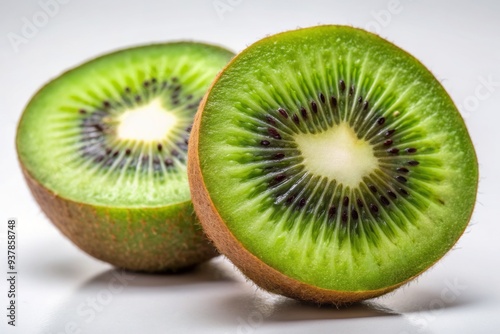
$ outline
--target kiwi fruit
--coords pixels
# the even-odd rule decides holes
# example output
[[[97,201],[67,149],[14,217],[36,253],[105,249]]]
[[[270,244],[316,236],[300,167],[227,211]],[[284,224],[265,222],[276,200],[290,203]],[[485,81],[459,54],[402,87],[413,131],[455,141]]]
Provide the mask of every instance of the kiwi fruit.
[[[297,299],[321,303],[343,304],[379,296],[401,286],[426,270],[451,249],[466,228],[475,204],[478,178],[478,167],[474,148],[462,118],[451,99],[439,82],[417,59],[377,35],[348,26],[319,26],[281,33],[256,42],[234,58],[217,77],[201,103],[195,120],[188,151],[188,173],[194,207],[209,238],[243,273],[264,289]]]
[[[194,42],[177,42],[136,47],[108,54],[81,65],[63,74],[46,85],[32,98],[23,113],[18,126],[16,144],[20,164],[30,190],[45,213],[61,232],[88,254],[122,268],[138,271],[174,271],[193,266],[216,255],[216,251],[204,234],[195,215],[191,201],[187,176],[187,147],[194,115],[202,98],[215,76],[233,56],[231,52],[220,47]]]

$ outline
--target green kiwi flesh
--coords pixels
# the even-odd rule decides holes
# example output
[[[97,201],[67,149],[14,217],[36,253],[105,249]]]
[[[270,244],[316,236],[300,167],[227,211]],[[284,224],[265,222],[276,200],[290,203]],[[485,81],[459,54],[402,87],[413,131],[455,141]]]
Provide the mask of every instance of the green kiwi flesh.
[[[26,108],[19,123],[16,142],[19,160],[30,188],[43,210],[59,229],[83,250],[97,258],[126,269],[144,271],[176,270],[194,265],[215,256],[216,252],[205,236],[194,213],[190,197],[186,168],[187,160],[187,147],[193,118],[201,99],[216,75],[233,56],[231,52],[216,46],[191,42],[178,42],[137,47],[108,54],[70,70],[49,83],[34,96]]]
[[[425,271],[451,249],[466,228],[475,203],[478,178],[477,160],[471,140],[459,112],[438,80],[415,58],[382,38],[362,30],[344,26],[319,26],[274,35],[253,44],[232,60],[215,80],[200,106],[191,137],[188,166],[193,202],[205,231],[220,251],[230,259],[251,279],[264,288],[296,298],[320,302],[351,302],[376,296],[392,290]]]

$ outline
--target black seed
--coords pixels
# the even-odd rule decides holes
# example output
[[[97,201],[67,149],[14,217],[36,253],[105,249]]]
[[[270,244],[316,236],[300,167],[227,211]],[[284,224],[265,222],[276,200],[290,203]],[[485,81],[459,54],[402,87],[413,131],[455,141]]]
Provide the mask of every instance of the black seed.
[[[173,91],[177,93],[181,90],[181,86],[179,85],[180,86],[176,86]]]
[[[344,92],[346,87],[345,84],[346,83],[342,80],[340,80],[339,83],[339,87],[342,93],[343,92]]]
[[[99,156],[95,158],[94,161],[98,163],[102,161],[103,161],[104,157],[105,156]]]
[[[342,217],[342,222],[345,223],[348,221],[348,215],[347,210],[344,210],[342,213],[341,219]]]
[[[141,96],[140,95],[136,95],[135,97],[135,101],[138,102],[142,101],[141,100]]]
[[[305,108],[303,107],[301,107],[300,111],[303,118],[306,119],[307,117],[307,112]]]
[[[351,218],[352,216],[353,220],[357,220],[358,218],[358,211],[357,213],[356,209],[353,209],[351,213]]]
[[[106,152],[107,155],[111,154],[112,150],[111,148],[106,148],[105,152]]]
[[[406,168],[402,167],[398,168],[397,167],[397,172],[403,173],[407,173],[410,171]]]
[[[295,199],[295,195],[292,195],[286,199],[286,203],[289,204],[291,204]]]
[[[417,152],[417,149],[415,148],[407,148],[406,151],[408,153],[413,153]]]
[[[397,196],[393,191],[389,190],[388,189],[387,194],[394,199],[398,198],[397,197]]]
[[[377,193],[377,188],[373,185],[369,185],[369,188],[373,193]]]
[[[81,113],[82,115],[87,113],[86,110],[82,109],[80,109],[79,111],[80,115]]]
[[[303,198],[299,201],[298,206],[301,207],[305,206],[306,202],[306,200],[307,199]]]
[[[376,207],[376,205],[372,203],[371,202],[370,207],[371,212],[377,214],[379,210],[377,205]]]
[[[95,129],[97,129],[97,130],[102,132],[104,129],[104,128],[101,124],[97,123],[99,124],[94,124]]]
[[[283,153],[276,153],[273,157],[274,159],[279,160],[284,158],[285,156],[285,154]]]
[[[281,108],[279,108],[278,111],[284,118],[288,118],[288,113],[286,112],[287,111]]]
[[[270,144],[270,142],[266,140],[263,140],[259,143],[261,143],[261,145],[265,146],[269,146]]]
[[[359,208],[362,208],[364,205],[362,200],[358,198],[357,198],[356,202],[357,202]]]
[[[332,108],[336,108],[337,106],[337,98],[336,100],[335,96],[331,96],[330,102],[332,107]]]
[[[103,105],[105,108],[109,108],[111,105],[109,101],[103,101]]]
[[[354,85],[351,85],[349,89],[349,96],[355,95],[354,94]]]
[[[409,194],[405,189],[401,188],[397,189],[399,190],[399,192],[405,196],[408,196]]]
[[[393,144],[393,140],[389,139],[387,140],[382,144],[385,146],[391,146]]]
[[[171,154],[174,156],[179,156],[179,152],[178,151],[174,149],[174,150],[171,151]]]
[[[407,179],[405,177],[401,176],[397,176],[396,178],[399,182],[404,183],[408,182],[407,181]]]
[[[267,122],[272,125],[276,125],[276,122],[275,121],[271,116],[267,115],[266,118]]]
[[[346,195],[343,199],[343,206],[345,206],[345,207],[349,205],[349,197],[347,196]]]
[[[386,131],[384,134],[385,137],[388,137],[392,135],[395,131],[396,130],[393,129]]]
[[[380,196],[380,200],[382,203],[383,204],[386,206],[388,206],[390,203],[388,199],[384,196],[382,196],[384,195]]]
[[[293,121],[297,124],[299,124],[300,121],[298,116],[296,115],[298,114],[294,114],[292,117]]]
[[[284,174],[280,174],[276,176],[275,175],[274,181],[275,179],[276,183],[278,183],[284,180],[285,178],[286,180],[286,175]]]
[[[176,77],[172,77],[171,81],[172,79],[172,82],[176,83],[174,82],[178,82],[178,78]]]
[[[318,107],[316,102],[314,101],[311,102],[311,107],[314,113],[317,113],[318,111]]]
[[[147,88],[148,87],[150,86],[150,82],[148,81],[144,81],[143,84],[143,86]]]
[[[194,97],[192,96],[194,95],[190,94],[186,96],[186,100],[190,100]]]
[[[132,90],[128,87],[124,87],[126,88],[124,89],[126,93],[130,93],[131,91]]]
[[[412,166],[416,166],[419,165],[419,162],[414,160],[413,161],[409,161],[408,164]]]
[[[151,81],[154,85],[155,84],[157,83],[157,79],[156,78],[152,78]]]
[[[172,103],[174,106],[179,105],[180,101],[176,98],[175,97],[172,101]]]
[[[168,84],[167,81],[163,81],[161,86],[163,87],[161,88],[166,88]]]
[[[172,159],[168,158],[164,161],[164,162],[167,167],[172,166],[174,165],[174,161]]]
[[[395,148],[392,148],[386,151],[389,153],[392,154],[397,154],[399,153],[399,149],[394,147]]]
[[[358,104],[362,104],[363,100],[362,96],[361,95],[358,99]]]
[[[385,123],[385,119],[384,117],[380,117],[377,121],[378,125],[383,125]]]
[[[113,157],[117,157],[119,153],[119,151],[115,151],[112,156]]]
[[[277,130],[273,128],[268,128],[268,132],[273,138],[277,139],[281,139],[281,137]]]
[[[320,92],[319,97],[322,103],[325,103],[326,101],[326,99],[323,93],[321,93]]]
[[[334,205],[330,207],[328,213],[329,218],[331,218],[336,214],[337,210],[335,206],[336,205]]]
[[[157,146],[158,151],[162,151],[163,147],[161,143],[158,143]]]
[[[185,130],[189,133],[192,129],[192,125],[188,126]]]
[[[130,149],[126,149],[125,152],[125,153],[128,157],[131,153],[131,150]]]
[[[363,109],[364,111],[368,110],[369,106],[369,102],[367,101],[365,101],[363,105]]]

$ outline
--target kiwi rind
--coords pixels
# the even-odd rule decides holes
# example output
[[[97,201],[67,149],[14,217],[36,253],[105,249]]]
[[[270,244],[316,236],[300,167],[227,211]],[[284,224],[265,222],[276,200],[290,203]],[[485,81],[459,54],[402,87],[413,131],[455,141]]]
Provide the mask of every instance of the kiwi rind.
[[[250,47],[232,60],[214,81],[201,104],[194,125],[191,140],[189,146],[189,155],[188,170],[193,201],[196,211],[202,216],[201,221],[208,236],[213,240],[219,251],[227,256],[246,275],[258,285],[268,290],[286,295],[295,298],[324,303],[340,303],[357,301],[377,296],[395,289],[416,277],[434,264],[443,254],[436,258],[434,254],[421,254],[422,262],[416,273],[394,283],[374,289],[367,289],[354,291],[346,290],[324,289],[293,278],[272,266],[251,250],[228,228],[227,223],[220,215],[221,206],[215,204],[206,184],[206,177],[203,173],[201,160],[199,148],[200,130],[203,125],[203,113],[207,112],[206,107],[214,88],[225,72],[254,46]],[[453,246],[463,232],[471,216],[476,196],[478,171],[476,157],[462,119],[458,116],[453,120],[457,125],[457,130],[460,134],[465,156],[465,164],[471,168],[463,176],[466,180],[464,190],[468,195],[460,200],[463,207],[459,208],[464,212],[454,214],[454,218],[461,222],[450,228],[449,238],[443,239],[441,247],[448,250]],[[261,45],[270,44],[281,35],[275,35],[255,43]],[[442,97],[447,104],[454,105],[446,93]],[[324,32],[330,29],[336,29],[335,25],[319,27]],[[426,71],[425,67],[413,57],[405,54]],[[218,192],[224,191],[224,185],[220,184]],[[337,27],[337,29],[354,29],[349,27]],[[221,183],[228,182],[234,182],[234,180],[225,180]],[[444,92],[443,88],[438,84],[438,89]],[[428,71],[425,75],[432,78]],[[234,71],[245,71],[240,68]],[[231,115],[225,115],[229,120]]]
[[[195,215],[191,201],[159,208],[114,208],[80,203],[59,196],[42,185],[33,178],[26,169],[22,168],[27,183],[34,197],[46,215],[57,228],[76,245],[90,255],[98,259],[128,270],[146,272],[178,271],[206,261],[218,255],[212,244],[207,240]]]
[[[19,151],[20,140],[20,131],[26,113],[23,113],[17,131],[16,144],[19,162],[26,181],[35,199],[46,215],[58,229],[81,249],[96,258],[127,270],[146,272],[180,271],[198,264],[218,255],[217,251],[206,237],[194,212],[192,203],[189,199],[182,201],[171,201],[166,197],[164,206],[156,204],[150,206],[139,203],[132,205],[124,205],[96,204],[91,197],[87,201],[79,201],[67,197],[43,183],[34,174],[38,167],[31,165],[27,168],[23,154]],[[121,50],[101,56],[83,65],[106,58],[111,55],[123,53],[132,49],[139,50],[144,48],[183,45],[187,47],[202,48],[213,53],[213,57],[219,57],[221,68],[235,54],[221,47],[203,43],[191,42],[174,42],[170,43],[147,45]],[[57,78],[40,89],[31,100],[26,109],[28,109],[47,87],[57,80]],[[78,67],[63,73],[60,77],[72,72]],[[29,129],[24,129],[26,138]]]

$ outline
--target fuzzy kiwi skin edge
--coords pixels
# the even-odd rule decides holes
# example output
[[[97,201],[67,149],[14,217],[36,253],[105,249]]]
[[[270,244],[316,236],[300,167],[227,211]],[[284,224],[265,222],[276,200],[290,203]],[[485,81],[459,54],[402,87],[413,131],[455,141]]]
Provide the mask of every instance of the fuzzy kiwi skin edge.
[[[425,272],[436,263],[439,259],[416,275],[396,284],[375,290],[351,291],[330,290],[314,286],[289,277],[268,265],[246,249],[229,230],[224,221],[220,216],[211,199],[204,182],[199,156],[199,134],[202,115],[210,92],[226,69],[230,67],[238,56],[236,56],[220,71],[205,94],[198,108],[193,125],[188,146],[188,160],[187,169],[192,201],[196,213],[206,234],[220,253],[225,255],[241,272],[258,286],[270,292],[299,300],[321,304],[345,305],[384,295],[408,283]],[[274,38],[277,34],[260,40],[259,42],[268,38]]]
[[[121,268],[134,271],[152,272],[181,270],[195,265],[218,255],[216,251],[206,238],[195,215],[190,201],[159,208],[114,208],[95,206],[70,200],[57,195],[43,186],[33,178],[25,168],[21,165],[24,176],[34,197],[46,215],[56,226],[59,230],[80,248],[96,258]]]

